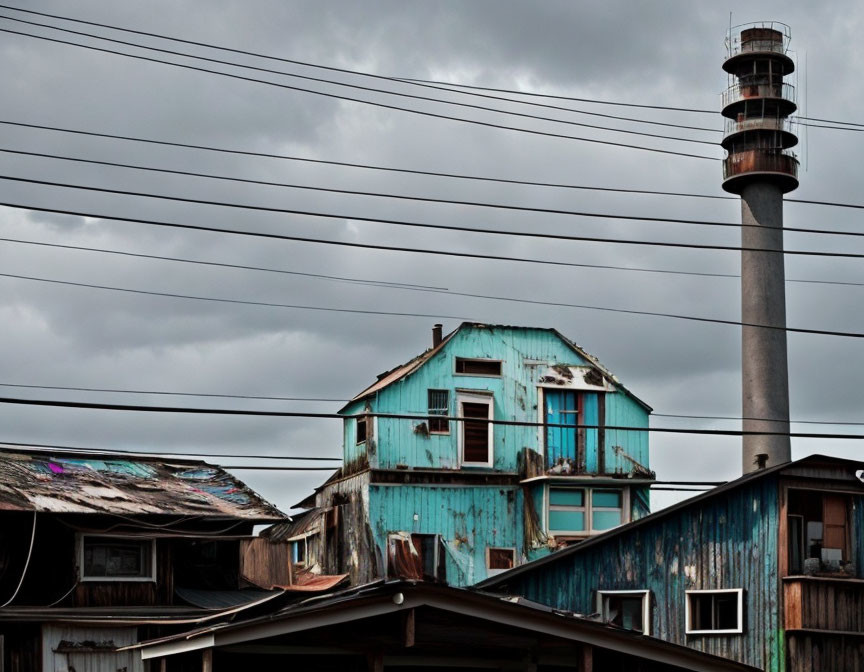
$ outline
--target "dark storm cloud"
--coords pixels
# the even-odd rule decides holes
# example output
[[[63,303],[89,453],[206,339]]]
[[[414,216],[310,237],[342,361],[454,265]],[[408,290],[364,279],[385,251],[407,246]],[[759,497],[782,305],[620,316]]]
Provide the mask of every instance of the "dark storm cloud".
[[[720,66],[730,8],[686,2],[259,2],[62,3],[43,0],[30,8],[318,63],[401,76],[432,77],[490,86],[538,88],[569,95],[714,109],[727,82]],[[661,155],[443,121],[8,35],[0,38],[5,119],[271,153],[530,180],[720,194],[720,162]],[[187,301],[1,278],[0,382],[127,389],[345,398],[427,346],[432,319],[367,316]],[[612,221],[338,195],[216,181],[1,154],[2,174],[188,197],[344,214],[344,219],[310,218],[2,182],[3,200],[48,207],[345,241],[446,249],[587,263],[735,274],[739,268],[736,254],[552,241],[404,228],[352,220],[350,215],[513,230],[737,245],[736,229]],[[659,412],[734,416],[740,413],[739,331],[732,327],[478,299],[0,242],[3,272],[154,291],[280,303],[463,316],[483,321],[556,327],[596,355]],[[383,252],[175,230],[103,220],[6,210],[0,212],[0,236],[306,272],[442,286],[460,292],[738,319],[738,280],[557,267]],[[740,217],[737,202],[616,195],[449,180],[229,155],[0,126],[1,147],[281,182],[550,208],[728,221]],[[260,454],[339,454],[340,428],[333,421],[210,419],[0,407],[1,439],[138,449]],[[860,122],[861,10],[856,3],[732,2],[734,23],[772,18],[790,23],[799,65],[799,100],[811,116]],[[802,419],[860,419],[860,344],[795,334],[789,337],[793,416]],[[809,128],[801,190],[794,197],[847,201],[858,200],[860,134]],[[740,468],[737,440],[652,435],[652,465],[664,478],[734,477]],[[719,147],[664,141],[397,99],[247,71],[249,76],[473,119],[721,157]],[[789,284],[789,325],[864,331],[859,287]],[[2,389],[10,395],[139,403],[332,411],[340,405]],[[238,474],[286,509],[326,476],[245,472]],[[861,282],[860,260],[788,257],[787,277]],[[856,230],[858,215],[848,211],[789,203],[786,225]],[[372,86],[381,82],[182,46],[193,53]],[[720,117],[607,107],[599,111],[720,128]],[[863,251],[855,240],[789,233],[789,248]],[[796,455],[823,450],[849,456],[847,445],[796,442]],[[534,109],[534,113],[618,127],[620,122]],[[672,133],[716,141],[718,134],[668,129]],[[401,91],[444,97],[442,93],[402,85]],[[498,101],[466,101],[523,111]],[[657,417],[656,426],[683,422]]]

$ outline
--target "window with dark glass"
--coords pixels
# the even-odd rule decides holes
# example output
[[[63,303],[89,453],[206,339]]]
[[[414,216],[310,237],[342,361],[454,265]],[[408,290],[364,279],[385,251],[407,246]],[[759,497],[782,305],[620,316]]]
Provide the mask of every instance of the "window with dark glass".
[[[489,418],[491,403],[462,401],[461,405],[462,417],[468,418],[462,422],[463,442],[463,462],[470,463],[490,463],[490,446],[491,424],[485,421]],[[483,421],[469,420],[470,418],[483,419]]]
[[[791,574],[837,569],[847,560],[849,535],[848,522],[849,499],[847,495],[793,489],[789,491],[787,509],[788,569]]]
[[[429,389],[428,396],[429,431],[433,433],[440,433],[445,434],[449,433],[449,422],[446,418],[440,418],[430,417],[436,415],[445,416],[449,415],[449,394],[447,390],[435,390]]]
[[[152,560],[154,545],[154,539],[137,539],[84,536],[82,542],[81,580],[149,580],[154,578]]]
[[[367,418],[358,418],[356,422],[356,444],[364,443],[367,439]]]
[[[687,615],[688,619],[687,628],[687,633],[739,633],[743,631],[743,591],[739,589],[731,590],[707,591],[688,591],[687,596]]]
[[[502,362],[498,360],[462,358],[456,356],[455,363],[455,373],[460,374],[486,376],[502,376]]]
[[[488,547],[487,552],[487,566],[490,571],[505,571],[511,569],[515,566],[515,549],[511,548],[504,548]]]
[[[630,592],[620,591],[598,591],[598,609],[604,622],[623,628],[649,634],[647,621],[650,595],[648,590]]]

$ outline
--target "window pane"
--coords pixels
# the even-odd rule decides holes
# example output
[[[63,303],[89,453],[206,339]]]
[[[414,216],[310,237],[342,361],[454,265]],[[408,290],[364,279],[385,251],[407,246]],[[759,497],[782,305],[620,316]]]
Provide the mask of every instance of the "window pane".
[[[487,463],[489,459],[489,438],[490,424],[486,422],[477,422],[463,421],[463,459],[467,462]],[[462,416],[470,418],[489,418],[490,404],[480,403],[462,402]]]
[[[550,531],[563,531],[572,532],[583,531],[585,528],[585,513],[578,511],[570,511],[550,510],[549,515],[549,525]]]
[[[621,524],[621,511],[594,511],[592,518],[592,530],[608,530]]]
[[[605,619],[609,622],[621,627],[638,631],[643,631],[643,600],[642,596],[623,595],[611,595],[604,598],[606,601],[606,608]]]
[[[714,595],[714,629],[723,630],[738,629],[737,616],[738,593],[726,593]]]
[[[364,417],[356,420],[356,443],[359,444],[365,442],[367,438],[367,421]]]
[[[478,359],[465,359],[456,357],[455,373],[496,376],[501,376],[501,362],[497,361]]]
[[[150,555],[152,547],[152,540],[112,540],[84,538],[84,562],[83,573],[85,577],[124,577],[133,578],[150,576]]]
[[[489,569],[494,570],[504,570],[511,569],[514,565],[514,550],[506,548],[493,548],[489,547]]]
[[[617,490],[595,490],[592,494],[592,502],[594,507],[621,508],[621,491]]]
[[[584,506],[584,491],[580,489],[570,489],[550,488],[550,505],[575,506],[581,507]]]
[[[448,415],[449,405],[449,394],[447,390],[428,390],[428,411],[430,415]],[[432,432],[449,433],[449,421],[445,419],[429,418],[429,430]]]

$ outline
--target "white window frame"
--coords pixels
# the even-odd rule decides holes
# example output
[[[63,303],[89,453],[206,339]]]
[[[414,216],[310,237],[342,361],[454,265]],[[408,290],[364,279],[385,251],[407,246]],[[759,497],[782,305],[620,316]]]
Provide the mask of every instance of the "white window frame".
[[[144,583],[148,582],[155,583],[156,579],[157,566],[156,539],[136,536],[104,534],[81,534],[78,538],[78,576],[80,582],[133,582]],[[145,542],[149,543],[151,548],[150,575],[137,577],[120,577],[84,576],[84,550],[85,542],[87,538],[111,540]]]
[[[488,419],[494,419],[494,400],[493,395],[479,393],[475,394],[464,392],[459,392],[456,399],[458,414],[458,418],[464,418],[457,421],[459,425],[458,436],[458,449],[460,466],[473,467],[492,467],[494,462],[494,424],[488,422],[488,460],[484,462],[469,462],[464,459],[464,435],[465,423],[462,403],[483,403],[488,405]]]
[[[575,482],[571,483],[549,483],[544,494],[545,531],[552,536],[591,536],[604,533],[630,522],[630,487],[613,484],[603,485],[591,485]],[[551,491],[553,489],[580,489],[585,493],[583,510],[585,514],[586,529],[576,531],[552,530],[550,526]],[[618,508],[604,507],[593,507],[593,494],[595,490],[608,490],[621,491],[621,524],[614,527],[601,530],[593,530],[593,511],[618,511]],[[577,510],[581,507],[568,507],[572,510]]]
[[[453,361],[453,375],[458,376],[483,377],[486,378],[503,378],[503,360],[497,359],[478,357],[468,357],[454,356]],[[470,361],[496,362],[500,364],[500,373],[496,374],[465,373],[457,371],[457,360]]]
[[[517,566],[516,561],[517,557],[516,555],[516,547],[494,546],[486,546],[486,562],[487,576],[493,576],[510,570],[508,569],[493,569],[490,567],[491,561],[491,550],[506,550],[512,552],[513,568]]]
[[[627,597],[627,596],[638,597],[642,598],[642,613],[643,627],[642,634],[646,635],[650,635],[651,631],[651,591],[646,589],[638,590],[597,590],[597,603],[596,610],[600,614],[604,622],[608,622],[606,610],[604,608],[604,597],[612,595]]]
[[[685,634],[690,635],[712,635],[735,634],[743,634],[743,618],[744,588],[736,588],[732,589],[717,589],[685,590]],[[691,626],[691,595],[731,594],[729,593],[737,593],[737,628],[732,629],[704,630],[694,630]]]

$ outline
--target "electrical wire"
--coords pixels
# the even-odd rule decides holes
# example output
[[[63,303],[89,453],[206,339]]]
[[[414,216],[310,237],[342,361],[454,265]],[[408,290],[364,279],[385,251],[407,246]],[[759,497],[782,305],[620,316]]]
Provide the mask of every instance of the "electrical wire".
[[[712,416],[690,415],[675,414],[653,413],[652,411],[652,416],[673,418],[690,419],[723,420],[732,420],[741,421],[746,420],[755,421],[778,422],[788,422],[792,424],[836,425],[860,426],[864,426],[864,422],[825,421],[807,420],[799,420],[789,419],[789,420],[753,417],[731,416]]]
[[[289,208],[284,208],[173,196],[148,192],[141,192],[25,178],[0,174],[0,179],[16,182],[119,195],[130,196],[255,211],[371,223],[426,229],[464,232],[502,236],[645,246],[709,250],[762,252],[766,253],[823,257],[864,258],[864,254],[847,252],[829,252],[809,250],[785,250],[704,244],[605,238],[524,231],[517,231],[453,225],[444,225],[374,217],[367,217],[342,213],[338,214]],[[600,213],[592,213],[587,216],[605,219],[624,219],[638,221],[657,221],[668,222],[668,219],[651,217],[612,215]],[[864,232],[855,232],[843,235],[864,236]],[[674,220],[681,223],[685,220]]]
[[[336,419],[381,418],[389,420],[407,420],[424,422],[432,418],[457,422],[482,423],[501,426],[579,429],[600,429],[619,431],[727,436],[781,436],[793,438],[806,438],[860,440],[864,439],[864,434],[798,433],[794,432],[674,428],[666,427],[640,427],[609,425],[548,423],[486,418],[468,418],[456,416],[399,414],[393,413],[366,413],[358,414],[320,413],[293,411],[275,411],[189,407],[176,407],[114,404],[0,397],[0,404],[80,409],[181,414],[316,419]]]
[[[33,514],[33,520],[31,536],[28,552],[23,570],[15,591],[9,599],[0,606],[0,609],[4,608],[11,604],[18,595],[26,576],[31,561],[36,531],[37,513],[34,509]]]
[[[288,274],[304,276],[330,278],[334,276],[324,276],[264,267],[251,266],[139,253],[110,249],[0,237],[0,242],[77,251],[82,251],[188,264]],[[740,278],[739,274],[714,273],[638,267],[632,267],[597,264],[575,264],[582,268],[634,272],[679,275],[701,277]],[[378,284],[372,281],[363,281],[356,278],[355,283],[364,286],[379,286],[392,289],[400,289],[409,291],[434,290],[441,293],[450,292],[448,288],[402,283],[389,282]],[[864,286],[864,282],[860,283],[851,282],[786,278],[786,282],[844,286]],[[352,283],[352,278],[340,278]]]
[[[634,189],[511,179],[447,172],[441,172],[321,159],[288,155],[249,151],[113,134],[6,120],[0,119],[0,125],[8,125],[18,127],[132,142],[235,155],[301,162],[313,164],[346,167],[358,169],[436,177],[451,179],[548,188],[642,195],[650,195],[721,200],[741,200],[738,196],[641,189]],[[828,201],[784,198],[784,203],[798,203],[843,208],[864,209],[864,205]]]
[[[211,74],[242,81],[261,84],[283,89],[302,92],[329,98],[364,104],[391,110],[401,111],[430,118],[461,122],[478,126],[518,132],[538,136],[577,141],[684,157],[715,161],[720,161],[718,157],[708,156],[658,148],[570,135],[506,125],[404,107],[280,83],[184,64],[88,45],[2,28],[0,32],[52,42],[94,51],[122,56],[132,59],[172,66],[193,71]]]
[[[273,61],[284,62],[320,70],[339,72],[397,84],[516,104],[637,123],[716,133],[723,132],[718,129],[663,122],[595,112],[492,95],[455,90],[449,87],[411,81],[399,78],[368,73],[307,62],[271,56],[170,37],[165,35],[134,30],[106,24],[95,24],[66,17],[51,17],[78,23],[86,23],[117,31],[138,34],[173,42],[202,46],[211,49],[242,54]],[[358,89],[417,99],[471,107],[505,113],[501,110],[478,106],[461,104],[457,102],[356,85],[288,72],[256,67],[236,62],[203,57],[187,53],[157,48],[66,28],[0,15],[2,19],[138,48],[246,69]],[[562,123],[573,123],[555,119],[518,115]],[[628,132],[620,129],[586,125],[590,127],[606,130]],[[693,141],[685,138],[662,136],[652,137]],[[0,8],[15,9],[1,4]],[[696,140],[705,144],[717,144]]]
[[[443,314],[435,314],[334,307],[326,306],[291,304],[212,297],[126,288],[5,273],[0,273],[1,277],[83,288],[151,296],[189,300],[273,308],[395,317],[417,317],[477,322],[476,318]],[[490,300],[514,302],[524,304],[549,306],[625,314],[659,317],[699,322],[759,328],[785,332],[853,338],[864,338],[864,333],[777,326],[678,314],[615,308],[610,307],[516,298],[463,292],[448,291],[443,293],[449,295]],[[434,292],[435,290],[416,290]]]
[[[632,216],[592,212],[510,205],[497,203],[448,199],[336,188],[259,180],[229,176],[115,162],[4,148],[0,147],[0,153],[28,156],[159,173],[284,188],[349,195],[473,207],[478,207],[511,211],[606,219],[660,223],[673,223],[691,225],[733,228],[763,228],[761,225],[714,221],[643,216]],[[784,231],[813,234],[863,237],[864,232],[859,232],[791,227],[785,226]]]

